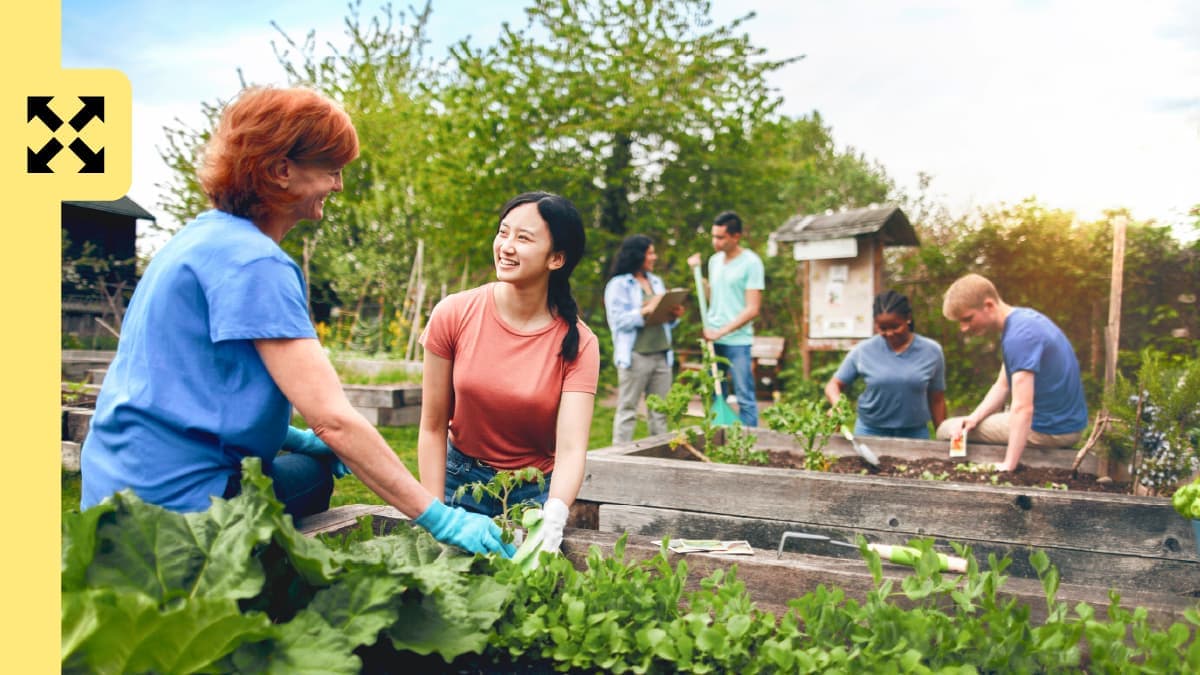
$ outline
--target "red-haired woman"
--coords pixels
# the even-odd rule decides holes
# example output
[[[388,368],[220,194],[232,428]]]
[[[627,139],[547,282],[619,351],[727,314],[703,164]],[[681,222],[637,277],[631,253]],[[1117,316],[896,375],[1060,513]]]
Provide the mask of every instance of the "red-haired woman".
[[[288,513],[299,516],[328,509],[334,472],[341,460],[375,492],[441,540],[478,552],[512,549],[499,541],[499,529],[484,516],[445,506],[421,486],[372,425],[351,407],[308,317],[302,272],[278,244],[300,220],[321,220],[325,198],[342,189],[342,168],[359,154],[358,137],[349,117],[335,102],[309,89],[251,88],[226,107],[205,152],[198,178],[214,207],[186,225],[155,256],[138,285],[127,312],[117,353],[108,371],[82,453],[82,508],[88,508],[119,490],[132,489],[142,500],[184,513],[207,509],[211,498],[237,495],[242,458],[259,457]],[[304,433],[288,427],[293,404],[315,433]],[[279,455],[284,446],[301,451]]]

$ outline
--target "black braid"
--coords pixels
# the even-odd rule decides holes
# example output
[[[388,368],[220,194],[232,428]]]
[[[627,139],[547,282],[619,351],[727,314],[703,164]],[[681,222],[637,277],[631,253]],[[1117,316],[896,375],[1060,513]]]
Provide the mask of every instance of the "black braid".
[[[877,317],[882,314],[888,313],[907,318],[907,321],[910,331],[915,332],[915,323],[912,317],[912,311],[909,300],[906,296],[893,290],[889,290],[876,296],[873,306],[873,316]]]
[[[561,274],[562,270],[557,270],[551,273],[548,292],[548,301],[551,310],[567,324],[568,330],[561,343],[561,355],[564,361],[571,362],[577,358],[579,350],[578,307],[571,291],[569,273]]]

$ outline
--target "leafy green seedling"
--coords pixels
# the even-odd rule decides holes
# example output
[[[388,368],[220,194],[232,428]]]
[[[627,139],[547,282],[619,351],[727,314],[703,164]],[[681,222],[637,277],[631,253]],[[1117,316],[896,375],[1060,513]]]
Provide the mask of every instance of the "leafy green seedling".
[[[540,490],[545,490],[545,475],[535,467],[527,467],[515,471],[499,470],[489,482],[474,482],[459,486],[454,494],[456,500],[469,492],[474,501],[482,502],[486,496],[498,501],[501,507],[499,514],[494,517],[495,522],[501,527],[502,532],[501,539],[506,543],[511,543],[515,539],[514,532],[523,513],[532,508],[536,508],[537,504],[529,501],[509,505],[509,499],[512,492],[522,485],[537,482]]]

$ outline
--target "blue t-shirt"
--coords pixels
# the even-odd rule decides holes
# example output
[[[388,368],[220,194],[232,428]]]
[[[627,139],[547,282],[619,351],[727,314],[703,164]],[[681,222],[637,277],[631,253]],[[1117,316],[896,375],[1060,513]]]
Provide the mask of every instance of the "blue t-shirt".
[[[1017,307],[1012,310],[1005,321],[1001,341],[1004,364],[1010,392],[1012,374],[1018,371],[1028,371],[1035,374],[1032,429],[1043,434],[1065,434],[1080,431],[1087,426],[1088,415],[1077,358],[1069,341],[1060,329],[1046,316],[1032,309]]]
[[[315,338],[315,332],[308,315],[302,273],[293,260],[251,221],[213,210],[201,214],[172,238],[153,259],[138,284],[125,316],[117,353],[108,370],[82,452],[82,508],[88,508],[117,491],[130,487],[142,500],[181,512],[206,510],[212,496],[220,496],[245,456],[259,456],[267,472],[286,435],[292,408],[267,371],[252,341],[261,338]]]
[[[942,349],[938,343],[924,336],[915,335],[909,347],[900,353],[893,352],[882,335],[875,335],[857,345],[849,352],[833,377],[848,385],[859,377],[864,378],[866,386],[864,393],[858,399],[858,413],[860,420],[871,427],[891,429],[916,427],[928,424],[932,418],[928,402],[928,392],[945,391],[945,363]]]
[[[707,326],[716,329],[728,323],[746,308],[745,291],[750,290],[763,290],[765,286],[765,274],[763,262],[752,250],[744,247],[737,257],[727,262],[724,251],[710,257],[708,265],[711,298],[708,309]],[[753,341],[752,321],[717,340],[716,344],[729,345],[751,345]]]

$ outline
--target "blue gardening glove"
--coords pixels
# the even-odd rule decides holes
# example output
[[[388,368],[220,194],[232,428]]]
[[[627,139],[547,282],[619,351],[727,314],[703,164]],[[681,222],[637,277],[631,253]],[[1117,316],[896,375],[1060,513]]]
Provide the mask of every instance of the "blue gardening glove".
[[[471,513],[460,507],[448,507],[435,499],[427,509],[413,522],[429,531],[438,541],[457,546],[473,553],[484,553],[499,552],[506,558],[511,558],[516,551],[515,546],[501,542],[501,529],[489,518],[481,514]]]
[[[303,430],[289,425],[283,446],[284,450],[307,455],[316,458],[333,457],[333,463],[331,467],[331,471],[334,477],[339,479],[347,475],[352,475],[351,470],[333,453],[332,449],[317,436],[311,429]]]

